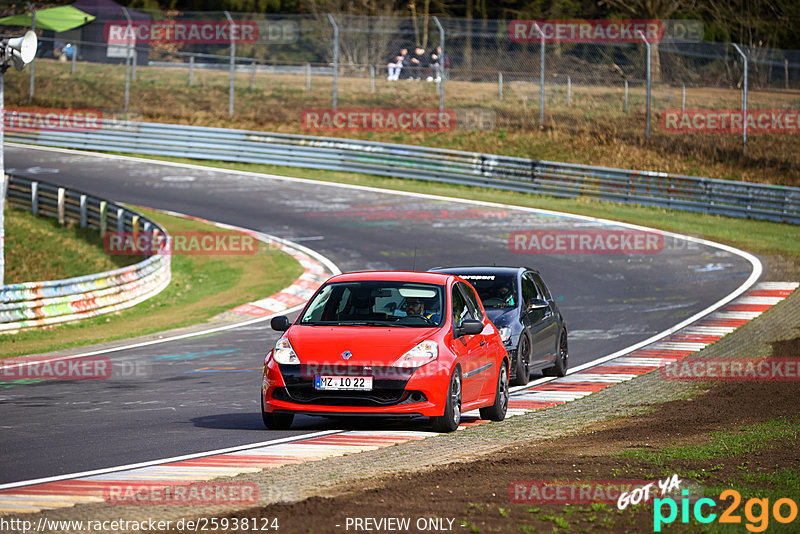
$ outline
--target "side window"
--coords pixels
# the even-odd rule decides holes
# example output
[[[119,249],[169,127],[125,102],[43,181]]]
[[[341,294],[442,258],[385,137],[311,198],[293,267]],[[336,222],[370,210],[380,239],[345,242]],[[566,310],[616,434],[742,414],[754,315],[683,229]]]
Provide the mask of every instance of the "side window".
[[[533,281],[530,277],[529,273],[525,273],[522,277],[522,291],[524,306],[527,306],[531,299],[537,298],[538,294],[536,287]]]
[[[540,276],[536,274],[532,274],[533,278],[535,282],[539,292],[545,300],[552,301],[552,297],[549,291]]]
[[[466,284],[458,283],[457,285],[462,289],[467,300],[468,305],[470,309],[472,317],[478,320],[483,320],[483,314],[477,296],[472,288]]]
[[[458,284],[454,284],[452,290],[452,300],[453,320],[453,324],[456,328],[461,327],[463,320],[472,318],[465,298],[462,293],[458,288]]]

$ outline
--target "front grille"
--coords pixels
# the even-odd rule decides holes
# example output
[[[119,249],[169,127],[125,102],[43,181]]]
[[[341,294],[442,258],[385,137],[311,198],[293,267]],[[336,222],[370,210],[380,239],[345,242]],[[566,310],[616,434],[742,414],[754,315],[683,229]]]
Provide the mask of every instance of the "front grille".
[[[312,387],[293,387],[291,388],[276,388],[273,392],[273,399],[301,404],[334,406],[373,407],[399,405],[427,401],[426,397],[422,392],[416,391],[394,390],[350,391],[323,391],[317,390]]]

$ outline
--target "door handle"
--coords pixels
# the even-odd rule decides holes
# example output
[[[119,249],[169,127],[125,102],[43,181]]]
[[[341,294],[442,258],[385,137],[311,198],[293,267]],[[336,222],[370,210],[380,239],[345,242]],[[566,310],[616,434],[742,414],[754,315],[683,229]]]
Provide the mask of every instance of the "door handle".
[[[480,346],[484,346],[486,342],[484,341],[486,340],[484,340],[480,342]]]

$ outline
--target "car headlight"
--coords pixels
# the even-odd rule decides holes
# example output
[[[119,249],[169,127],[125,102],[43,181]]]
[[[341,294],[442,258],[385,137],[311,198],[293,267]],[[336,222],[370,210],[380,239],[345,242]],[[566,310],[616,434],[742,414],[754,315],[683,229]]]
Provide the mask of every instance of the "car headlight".
[[[287,338],[281,338],[276,343],[273,353],[273,357],[276,362],[280,364],[300,364],[300,361],[293,348],[290,342]]]
[[[510,342],[511,338],[512,332],[510,327],[502,327],[498,329],[499,333],[504,344],[508,344]]]
[[[435,341],[427,340],[418,344],[403,355],[393,364],[395,367],[416,368],[431,362],[438,358],[438,346]]]

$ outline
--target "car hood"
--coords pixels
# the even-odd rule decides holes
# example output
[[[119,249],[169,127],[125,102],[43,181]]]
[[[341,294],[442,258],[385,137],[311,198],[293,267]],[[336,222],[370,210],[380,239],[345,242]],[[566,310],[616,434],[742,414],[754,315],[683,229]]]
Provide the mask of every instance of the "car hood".
[[[518,313],[517,308],[487,308],[486,311],[488,317],[497,328],[508,326],[512,326],[518,317]]]
[[[391,365],[401,356],[420,342],[433,337],[438,328],[408,328],[336,326],[317,326],[295,325],[286,333],[301,363],[330,364],[367,365]],[[348,350],[353,355],[346,360],[341,355]]]

